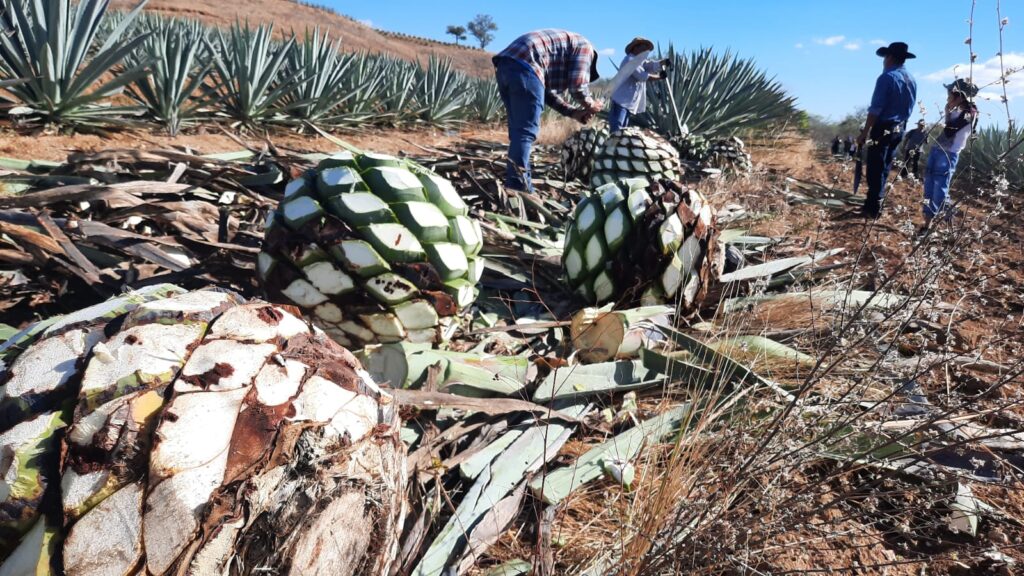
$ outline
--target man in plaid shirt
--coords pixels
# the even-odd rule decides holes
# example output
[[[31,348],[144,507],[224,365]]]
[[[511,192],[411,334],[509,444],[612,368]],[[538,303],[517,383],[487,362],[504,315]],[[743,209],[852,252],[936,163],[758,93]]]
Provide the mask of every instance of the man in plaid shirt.
[[[545,29],[523,34],[493,58],[499,91],[507,111],[510,143],[506,182],[507,187],[519,190],[532,190],[529,158],[532,145],[538,136],[541,115],[545,103],[559,113],[585,123],[602,108],[602,104],[591,97],[587,85],[598,79],[596,51],[587,39],[576,33],[555,29]],[[570,105],[560,94],[567,91],[579,106]]]

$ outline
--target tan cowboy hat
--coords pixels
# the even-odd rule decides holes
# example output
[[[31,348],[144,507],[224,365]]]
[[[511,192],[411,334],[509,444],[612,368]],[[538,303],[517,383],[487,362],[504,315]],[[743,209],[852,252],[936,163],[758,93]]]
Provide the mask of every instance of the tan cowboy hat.
[[[640,47],[642,51],[650,51],[654,49],[654,45],[652,41],[642,37],[635,37],[631,42],[627,44],[625,51],[627,55],[631,53],[634,48]]]

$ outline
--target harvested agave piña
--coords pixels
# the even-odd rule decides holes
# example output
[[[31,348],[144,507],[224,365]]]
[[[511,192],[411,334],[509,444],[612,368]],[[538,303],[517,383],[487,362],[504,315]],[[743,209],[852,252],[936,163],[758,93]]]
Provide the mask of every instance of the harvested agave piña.
[[[676,180],[682,175],[678,152],[670,143],[653,132],[637,128],[626,128],[610,135],[596,151],[593,161],[590,183],[595,188],[621,179],[644,178],[652,182],[663,179]]]
[[[583,128],[572,135],[563,142],[561,152],[561,161],[567,180],[579,180],[585,183],[590,181],[591,174],[595,155],[603,146],[609,135],[607,124],[601,124],[597,126]]]
[[[665,304],[675,305],[681,317],[689,316],[700,306],[709,286],[721,272],[723,251],[719,250],[714,211],[704,196],[694,189],[687,189],[677,182],[666,180],[650,183],[645,179],[629,179],[600,186],[578,204],[566,232],[562,263],[571,288],[589,303],[616,302],[623,306]]]
[[[284,308],[217,290],[184,291],[168,285],[97,305],[15,337],[18,347],[4,346],[5,367],[0,395],[8,407],[0,431],[0,503],[0,574],[131,575],[197,574],[385,574],[397,552],[397,538],[404,510],[404,448],[398,438],[399,420],[389,395],[377,387],[349,352]]]
[[[436,343],[449,338],[456,326],[455,317],[474,302],[485,262],[478,255],[483,244],[480,223],[468,217],[468,208],[448,181],[415,164],[385,155],[340,153],[321,161],[316,169],[289,183],[280,207],[270,215],[257,273],[270,300],[297,305],[320,327],[345,347],[394,342]]]

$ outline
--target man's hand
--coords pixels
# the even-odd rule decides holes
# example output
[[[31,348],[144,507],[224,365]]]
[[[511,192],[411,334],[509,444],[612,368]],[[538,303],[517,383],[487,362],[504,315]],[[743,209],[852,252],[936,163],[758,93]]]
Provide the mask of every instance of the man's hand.
[[[575,120],[583,124],[588,124],[593,115],[588,109],[582,108],[573,111],[571,117]]]
[[[591,100],[589,103],[585,104],[583,109],[591,115],[595,114],[599,112],[603,109],[604,105],[602,101],[596,100]]]
[[[666,71],[671,69],[673,65],[672,61],[670,58],[666,58],[660,61],[661,68]]]

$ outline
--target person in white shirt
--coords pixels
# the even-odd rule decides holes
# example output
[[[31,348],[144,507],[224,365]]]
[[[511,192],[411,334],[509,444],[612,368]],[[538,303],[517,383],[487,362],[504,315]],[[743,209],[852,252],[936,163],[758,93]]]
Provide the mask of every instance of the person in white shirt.
[[[612,95],[609,116],[609,126],[612,133],[628,126],[631,115],[643,113],[646,109],[646,82],[663,78],[663,70],[667,70],[672,65],[668,58],[658,61],[646,60],[636,65],[634,72],[622,82]],[[620,66],[624,66],[633,58],[643,52],[653,50],[654,46],[650,40],[640,37],[636,37],[625,48],[625,56]]]
[[[924,233],[928,228],[935,217],[945,210],[949,218],[947,203],[950,184],[960,153],[963,149],[977,122],[978,110],[973,101],[979,90],[973,83],[964,79],[958,79],[953,83],[945,86],[948,92],[943,129],[930,151],[924,176],[924,215],[925,221],[918,233]]]

